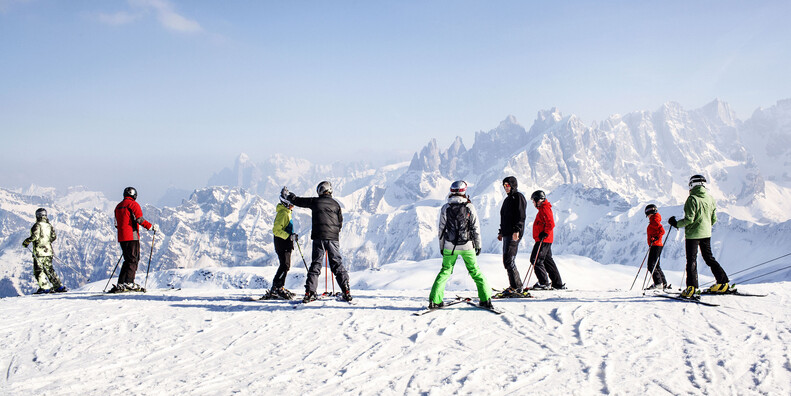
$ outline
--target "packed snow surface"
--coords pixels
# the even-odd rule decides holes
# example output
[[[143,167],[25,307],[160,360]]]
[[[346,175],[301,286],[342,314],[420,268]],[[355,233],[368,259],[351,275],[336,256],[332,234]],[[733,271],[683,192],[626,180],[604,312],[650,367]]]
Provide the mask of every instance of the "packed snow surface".
[[[351,272],[356,305],[330,299],[303,305],[285,301],[241,301],[246,297],[262,295],[263,289],[237,288],[271,278],[274,268],[240,268],[154,273],[149,279],[149,293],[100,294],[105,282],[96,282],[65,294],[0,298],[0,366],[5,374],[0,381],[0,395],[50,394],[315,394],[425,394],[430,395],[465,394],[498,395],[523,393],[560,395],[579,394],[788,394],[791,387],[791,309],[791,282],[749,284],[739,290],[769,294],[765,297],[703,296],[704,300],[721,304],[718,308],[676,301],[628,290],[635,276],[635,267],[600,264],[579,256],[555,257],[570,290],[534,292],[535,299],[495,300],[495,305],[507,312],[500,316],[464,303],[419,317],[411,314],[426,306],[428,291],[441,261],[399,262],[374,270]],[[460,261],[448,285],[446,301],[457,295],[475,297],[474,286]],[[493,287],[506,287],[507,278],[498,255],[481,255],[481,268]],[[305,271],[300,262],[295,262],[286,286],[300,294]],[[676,285],[682,273],[667,271],[667,278]],[[524,258],[519,269],[528,269]],[[702,284],[712,279],[701,276]]]

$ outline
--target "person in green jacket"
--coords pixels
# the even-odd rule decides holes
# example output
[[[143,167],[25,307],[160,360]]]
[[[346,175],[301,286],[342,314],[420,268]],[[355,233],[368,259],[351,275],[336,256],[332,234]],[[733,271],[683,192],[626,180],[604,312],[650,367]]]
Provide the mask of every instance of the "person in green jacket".
[[[35,211],[36,218],[36,222],[31,229],[31,235],[23,241],[23,247],[27,248],[29,244],[33,244],[32,254],[33,252],[34,276],[40,288],[34,293],[39,294],[53,292],[63,292],[67,291],[57,276],[52,265],[53,254],[52,243],[56,238],[56,234],[54,228],[48,221],[46,209],[40,208]]]
[[[429,297],[429,309],[442,307],[446,282],[452,274],[457,258],[461,256],[469,273],[476,285],[478,292],[480,306],[492,309],[491,296],[491,290],[483,274],[477,264],[476,256],[481,253],[481,245],[480,226],[476,211],[466,193],[467,183],[463,181],[455,181],[451,186],[447,203],[441,208],[438,229],[440,250],[443,256],[442,267],[434,282]]]
[[[276,207],[276,214],[272,231],[274,235],[274,247],[279,260],[279,266],[272,283],[272,289],[262,298],[267,299],[285,299],[290,300],[295,295],[284,287],[286,278],[291,265],[291,254],[293,250],[293,245],[299,236],[293,232],[292,211],[294,205],[286,197],[288,190],[284,187],[280,196],[280,202]]]
[[[669,223],[672,227],[685,228],[686,252],[686,283],[687,287],[682,293],[683,297],[694,298],[698,290],[697,253],[699,247],[704,261],[710,268],[716,280],[716,284],[709,288],[707,292],[716,293],[726,293],[730,288],[728,276],[714,257],[711,250],[711,244],[712,226],[717,222],[715,201],[707,192],[705,185],[707,181],[703,175],[693,175],[690,179],[689,184],[690,192],[684,206],[684,213],[685,217],[680,220],[676,220],[675,216],[669,218]]]

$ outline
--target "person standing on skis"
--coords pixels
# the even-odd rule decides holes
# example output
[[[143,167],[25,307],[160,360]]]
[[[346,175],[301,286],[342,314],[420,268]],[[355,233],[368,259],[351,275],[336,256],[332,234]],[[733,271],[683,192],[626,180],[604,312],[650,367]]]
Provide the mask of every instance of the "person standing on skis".
[[[442,267],[433,284],[429,298],[429,309],[442,307],[446,282],[452,273],[457,258],[461,256],[469,273],[476,285],[481,307],[492,308],[490,289],[484,276],[477,265],[476,256],[480,254],[481,247],[480,224],[474,207],[466,194],[467,183],[463,181],[454,181],[450,188],[450,194],[445,205],[440,209],[439,225],[438,229],[440,250],[443,256]]]
[[[293,232],[292,211],[294,205],[286,197],[288,191],[285,187],[281,190],[280,201],[276,207],[276,214],[273,226],[273,235],[275,251],[279,260],[279,266],[273,280],[271,289],[264,297],[264,299],[284,299],[289,300],[293,298],[293,293],[284,287],[286,278],[291,265],[291,254],[293,250],[293,245],[299,236]]]
[[[500,227],[498,233],[498,240],[503,242],[503,264],[509,279],[509,287],[502,292],[504,296],[515,294],[521,294],[523,287],[521,278],[516,264],[516,260],[519,244],[523,236],[526,213],[526,200],[524,196],[517,188],[517,179],[513,176],[508,176],[503,181],[503,187],[507,195],[503,202],[500,212]]]
[[[39,294],[53,292],[66,292],[67,290],[62,284],[55,272],[52,263],[54,253],[52,247],[52,243],[56,238],[56,234],[54,228],[48,221],[46,209],[40,208],[35,211],[36,221],[31,229],[31,235],[23,241],[23,247],[27,248],[29,244],[33,243],[33,261],[34,275],[39,287],[35,294]]]
[[[138,194],[137,190],[133,187],[126,187],[123,193],[123,199],[116,207],[114,211],[118,238],[122,251],[124,260],[118,278],[117,284],[108,292],[117,293],[129,291],[144,291],[141,286],[135,283],[135,276],[137,271],[140,254],[139,227],[141,225],[145,228],[156,233],[159,229],[157,225],[153,225],[143,218],[142,210],[140,206],[136,201]]]
[[[663,249],[663,243],[662,238],[665,233],[664,228],[661,223],[662,218],[658,211],[657,205],[650,204],[645,207],[645,213],[649,220],[649,224],[647,228],[647,237],[649,248],[647,268],[652,275],[653,284],[646,289],[656,289],[660,288],[665,289],[670,287],[667,282],[662,270],[659,265],[659,258]]]
[[[534,263],[534,268],[538,281],[533,287],[533,289],[566,289],[565,284],[563,283],[556,264],[553,259],[551,248],[554,237],[554,229],[555,225],[551,203],[546,198],[545,193],[541,190],[537,190],[531,194],[531,199],[534,205],[538,210],[536,217],[533,224],[533,236],[535,243],[532,251],[530,260]]]
[[[297,206],[311,209],[312,219],[311,239],[313,240],[311,265],[308,271],[305,288],[306,292],[302,302],[314,301],[318,298],[316,291],[322,263],[326,251],[329,261],[330,269],[335,276],[342,292],[341,297],[348,302],[352,301],[350,290],[348,273],[343,265],[339,242],[339,236],[343,222],[343,218],[340,204],[332,196],[332,184],[328,181],[323,181],[317,185],[317,197],[299,197],[284,188],[287,200]]]
[[[715,201],[707,192],[705,185],[707,181],[703,175],[692,175],[689,181],[689,195],[684,206],[684,218],[676,220],[675,216],[670,217],[668,221],[671,226],[678,228],[685,228],[686,274],[686,288],[682,293],[682,297],[694,298],[698,292],[697,253],[699,248],[705,262],[710,268],[716,280],[716,284],[709,288],[706,292],[713,293],[726,293],[730,288],[728,277],[724,270],[714,257],[711,250],[711,242],[712,226],[717,222]]]

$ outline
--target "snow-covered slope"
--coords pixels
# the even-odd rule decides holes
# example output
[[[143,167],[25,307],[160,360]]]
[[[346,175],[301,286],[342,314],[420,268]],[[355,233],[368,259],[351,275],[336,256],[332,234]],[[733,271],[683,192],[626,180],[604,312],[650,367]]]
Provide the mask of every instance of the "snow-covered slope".
[[[787,308],[791,294],[790,282],[742,286],[743,290],[769,293],[767,297],[708,296],[721,307],[707,307],[624,291],[634,278],[634,267],[601,265],[581,257],[561,256],[558,264],[570,283],[584,285],[583,290],[536,293],[536,298],[494,302],[507,313],[498,315],[464,304],[419,317],[410,314],[426,306],[428,291],[440,261],[402,262],[351,274],[357,305],[331,300],[296,306],[284,301],[240,301],[243,297],[260,295],[264,290],[237,290],[230,281],[217,282],[196,270],[179,270],[184,278],[151,274],[163,282],[192,278],[181,290],[154,290],[144,294],[103,295],[91,291],[101,282],[64,294],[0,299],[1,337],[0,361],[5,373],[0,380],[0,394],[262,394],[360,394],[365,395],[426,394],[692,394],[786,394],[791,384],[791,312]],[[481,255],[482,270],[494,286],[503,286],[507,280],[498,255]],[[461,265],[451,279],[446,296],[475,296],[471,281]],[[240,268],[212,269],[240,281],[269,276],[265,268]],[[287,284],[299,284],[305,269],[294,268]],[[672,272],[667,276],[674,280],[681,274]],[[358,289],[364,281],[371,289]]]

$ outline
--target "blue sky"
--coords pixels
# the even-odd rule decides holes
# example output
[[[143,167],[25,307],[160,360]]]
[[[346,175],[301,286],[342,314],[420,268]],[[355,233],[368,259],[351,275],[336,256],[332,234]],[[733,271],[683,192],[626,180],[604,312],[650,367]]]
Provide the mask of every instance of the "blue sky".
[[[754,110],[791,96],[790,1],[590,1],[226,1],[124,0],[112,1],[0,0],[0,136],[2,140],[0,187],[85,185],[114,197],[127,185],[135,185],[152,203],[170,186],[188,190],[204,186],[210,175],[231,164],[240,151],[259,161],[276,152],[321,163],[353,159],[384,161],[407,160],[432,137],[445,147],[458,135],[470,146],[476,130],[490,130],[510,113],[528,128],[539,110],[557,106],[564,114],[578,114],[586,123],[635,110],[655,110],[664,102],[675,101],[692,110],[718,98],[728,102],[743,120]]]

